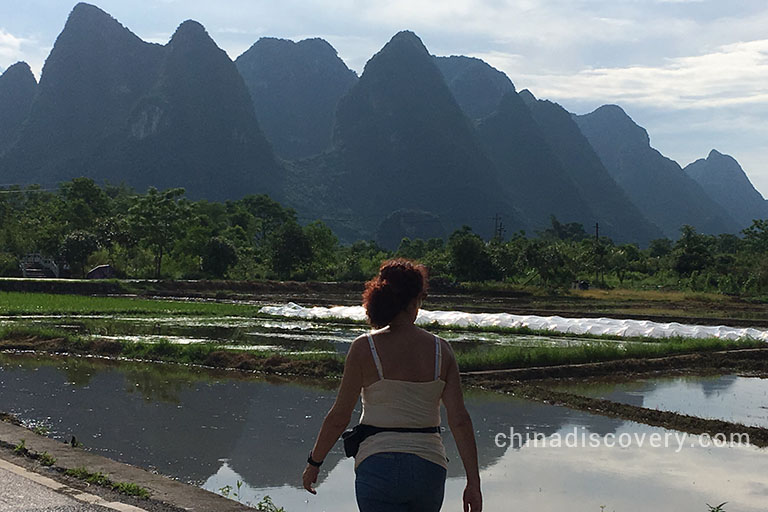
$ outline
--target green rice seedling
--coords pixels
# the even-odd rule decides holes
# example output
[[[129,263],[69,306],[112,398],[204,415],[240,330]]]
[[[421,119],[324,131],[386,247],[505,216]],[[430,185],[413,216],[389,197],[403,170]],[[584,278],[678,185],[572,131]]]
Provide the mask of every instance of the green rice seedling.
[[[111,314],[140,315],[148,314],[159,315],[175,315],[179,314],[209,316],[255,316],[259,308],[253,305],[152,299],[125,297],[98,297],[79,295],[11,292],[0,292],[0,315],[51,315],[55,314],[78,315]]]

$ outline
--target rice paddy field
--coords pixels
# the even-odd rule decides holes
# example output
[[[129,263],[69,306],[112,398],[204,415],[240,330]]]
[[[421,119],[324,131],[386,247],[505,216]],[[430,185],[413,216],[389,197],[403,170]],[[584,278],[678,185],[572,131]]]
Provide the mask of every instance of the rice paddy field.
[[[289,302],[284,294],[247,297],[170,297],[98,296],[0,291],[0,410],[55,439],[77,435],[88,449],[221,493],[240,485],[239,499],[256,503],[267,494],[287,511],[355,510],[352,465],[337,445],[322,473],[317,498],[300,490],[299,479],[306,450],[332,402],[346,352],[354,339],[368,331],[362,310],[353,303],[307,296]],[[764,511],[768,457],[762,435],[766,433],[766,328],[740,320],[728,325],[652,319],[531,313],[478,302],[461,310],[457,301],[426,306],[418,322],[451,343],[467,382],[467,402],[476,425],[487,510],[504,510],[512,498],[522,509],[632,512],[646,509],[707,512],[707,506],[728,502],[723,511]],[[755,442],[713,448],[702,445],[718,420],[735,432],[742,426],[755,433]],[[449,431],[444,435],[451,461],[445,502],[459,504],[462,485],[461,466]],[[511,431],[539,433],[542,446],[525,437],[500,446],[498,434]],[[685,436],[685,443],[651,447],[637,440],[655,437]],[[595,444],[555,445],[569,434],[595,440]],[[745,359],[738,365],[719,364],[724,354],[741,354]],[[609,439],[630,439],[626,446],[610,446]],[[612,365],[582,377],[594,365]],[[558,368],[562,376],[553,379],[546,368]],[[518,392],[521,379],[531,392]]]

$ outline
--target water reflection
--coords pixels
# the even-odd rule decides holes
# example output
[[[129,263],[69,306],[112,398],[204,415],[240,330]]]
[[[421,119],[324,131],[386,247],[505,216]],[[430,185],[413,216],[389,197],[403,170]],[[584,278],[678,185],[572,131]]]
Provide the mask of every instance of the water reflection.
[[[721,376],[699,376],[665,377],[627,381],[610,381],[569,384],[558,388],[576,393],[644,407],[727,421],[768,428],[768,379],[730,375]]]
[[[520,448],[508,448],[493,464],[484,466],[481,473],[486,511],[521,510],[556,512],[599,512],[603,510],[621,512],[667,511],[684,512],[702,512],[708,510],[706,505],[729,501],[726,509],[742,512],[764,512],[768,496],[765,474],[768,469],[768,453],[752,448],[707,449],[688,446],[678,453],[675,448],[653,448],[634,446],[627,448],[543,448],[526,445]],[[291,512],[305,511],[356,512],[353,491],[353,461],[348,459],[332,467],[319,486],[317,497],[290,486],[255,487],[246,483],[241,490],[242,500],[254,503],[267,494]],[[243,479],[227,461],[222,461],[220,469],[205,482],[204,487],[213,491]],[[447,480],[444,510],[460,510],[464,479],[454,476]],[[619,436],[624,433],[665,434],[664,430],[626,422],[614,433]],[[555,434],[567,435],[574,426],[567,425]]]
[[[212,371],[169,365],[11,355],[0,355],[0,409],[19,414],[25,420],[48,421],[54,437],[67,440],[73,433],[91,450],[215,490],[244,480],[243,499],[255,502],[266,493],[287,510],[355,510],[353,494],[353,460],[344,458],[339,444],[329,455],[320,476],[320,494],[315,499],[298,488],[298,479],[314,436],[335,395],[335,382],[264,379],[236,372]],[[731,502],[736,510],[758,510],[756,503],[765,503],[766,453],[751,448],[711,450],[691,449],[675,454],[674,449],[534,448],[529,445],[498,447],[494,440],[498,432],[533,432],[549,437],[577,428],[600,435],[657,431],[644,426],[494,394],[467,392],[467,403],[477,430],[479,454],[489,510],[507,510],[513,501],[517,509],[599,511],[599,504],[621,512],[647,509],[639,506],[656,500],[659,510],[706,511],[702,500]],[[457,504],[461,493],[461,463],[449,432],[444,435],[450,461],[447,501]],[[720,477],[721,486],[712,485]]]

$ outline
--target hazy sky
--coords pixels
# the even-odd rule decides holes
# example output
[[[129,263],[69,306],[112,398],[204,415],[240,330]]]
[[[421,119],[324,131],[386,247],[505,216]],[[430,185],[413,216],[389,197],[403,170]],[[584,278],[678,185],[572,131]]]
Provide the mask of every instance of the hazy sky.
[[[234,59],[262,35],[289,38],[322,37],[331,43],[350,67],[361,73],[366,61],[399,29],[415,30],[432,53],[439,55],[461,54],[480,57],[508,74],[519,90],[528,88],[538,97],[559,102],[572,112],[585,113],[605,103],[618,103],[650,133],[653,146],[682,165],[706,156],[713,147],[738,159],[760,192],[768,196],[768,4],[765,0],[401,0],[388,1],[336,0],[101,0],[95,3],[145,40],[165,43],[181,21],[192,18],[202,23],[217,42]],[[19,60],[27,60],[39,78],[42,65],[75,2],[63,0],[1,0],[0,5],[0,70]]]

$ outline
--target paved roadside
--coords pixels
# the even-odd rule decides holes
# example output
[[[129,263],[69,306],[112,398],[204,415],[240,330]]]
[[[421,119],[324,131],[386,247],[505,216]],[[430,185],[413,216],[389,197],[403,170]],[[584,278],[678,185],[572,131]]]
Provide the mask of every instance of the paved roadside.
[[[96,496],[78,491],[49,478],[29,471],[22,467],[0,459],[0,512],[18,512],[33,511],[60,512],[110,512],[110,510],[122,510],[126,512],[139,512],[143,510],[135,507],[128,508],[104,507],[97,505],[105,500]],[[114,504],[122,507],[122,504]]]
[[[113,509],[128,512],[177,512],[182,510],[194,512],[239,512],[253,509],[242,504],[207,491],[130,465],[121,463],[34,433],[23,427],[0,420],[0,512],[11,511],[37,511],[42,512],[67,511],[108,512]],[[92,473],[102,473],[114,482],[127,482],[146,488],[150,495],[149,499],[127,496],[99,486],[87,484],[72,477],[63,476],[61,469],[85,468]],[[12,447],[18,445],[23,438],[26,448],[32,453],[41,454],[46,453],[55,459],[54,468],[48,468],[29,458],[14,454]],[[37,505],[38,496],[41,500],[42,505]]]

